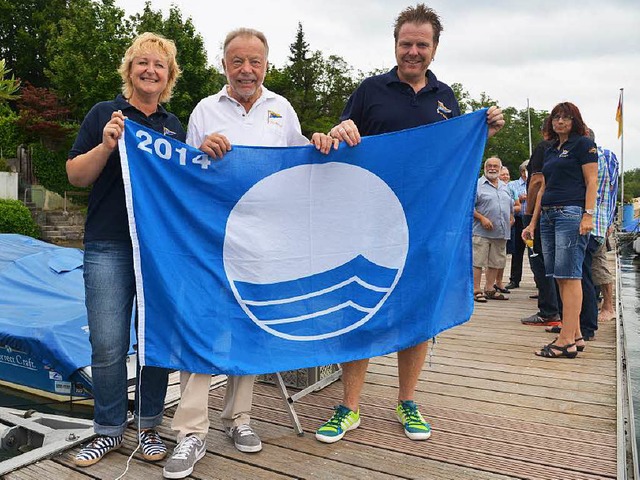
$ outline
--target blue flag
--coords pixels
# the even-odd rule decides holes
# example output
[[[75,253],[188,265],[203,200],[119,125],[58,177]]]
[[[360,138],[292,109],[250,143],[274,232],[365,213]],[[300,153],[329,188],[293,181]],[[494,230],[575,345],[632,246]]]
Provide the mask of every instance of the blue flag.
[[[471,230],[476,181],[487,134],[485,110],[419,128],[364,138],[361,144],[352,148],[345,145],[325,156],[312,146],[277,148],[235,146],[220,160],[211,159],[198,150],[127,120],[120,148],[136,270],[139,317],[138,344],[141,364],[205,373],[252,374],[275,372],[373,357],[411,347],[469,319],[473,309]]]

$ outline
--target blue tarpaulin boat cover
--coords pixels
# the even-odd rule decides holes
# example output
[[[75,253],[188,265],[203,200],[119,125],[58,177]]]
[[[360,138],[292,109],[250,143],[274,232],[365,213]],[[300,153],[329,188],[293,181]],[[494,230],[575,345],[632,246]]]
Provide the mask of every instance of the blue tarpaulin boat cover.
[[[13,234],[0,234],[0,344],[25,352],[66,377],[78,370],[91,364],[91,351],[84,298],[83,267],[83,253],[80,249],[60,247],[25,236]]]

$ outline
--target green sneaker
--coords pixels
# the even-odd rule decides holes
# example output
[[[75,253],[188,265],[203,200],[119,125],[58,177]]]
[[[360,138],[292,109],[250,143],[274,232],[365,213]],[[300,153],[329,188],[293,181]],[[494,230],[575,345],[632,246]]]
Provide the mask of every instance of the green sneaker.
[[[409,400],[400,402],[396,409],[397,418],[404,427],[404,431],[407,437],[413,440],[427,440],[431,435],[431,427],[424,419],[420,413],[414,401]]]
[[[341,440],[347,431],[357,428],[360,424],[359,410],[355,412],[342,405],[335,407],[335,413],[326,423],[320,426],[316,432],[316,439],[325,443],[333,443]]]

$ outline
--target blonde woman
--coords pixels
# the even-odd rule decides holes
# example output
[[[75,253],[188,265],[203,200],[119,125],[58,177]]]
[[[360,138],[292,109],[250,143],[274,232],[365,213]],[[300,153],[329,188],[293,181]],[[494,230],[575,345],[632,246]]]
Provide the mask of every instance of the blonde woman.
[[[96,437],[77,454],[74,462],[79,466],[89,466],[101,460],[105,454],[120,447],[127,424],[127,386],[126,359],[130,341],[130,327],[135,289],[132,252],[125,201],[125,195],[117,143],[123,132],[125,117],[181,141],[185,141],[185,133],[179,120],[159,104],[168,101],[180,73],[176,60],[176,47],[172,41],[151,33],[144,33],[136,38],[126,52],[119,70],[123,82],[122,93],[113,100],[97,103],[85,117],[70,153],[66,168],[69,180],[73,185],[83,187],[93,185],[90,195],[85,230],[84,278],[92,357],[93,394],[95,399],[94,426]],[[160,460],[166,456],[166,447],[155,430],[162,421],[168,371],[146,366],[142,372],[140,382],[141,402],[136,397],[136,423],[140,425],[139,437],[143,458],[152,461]]]

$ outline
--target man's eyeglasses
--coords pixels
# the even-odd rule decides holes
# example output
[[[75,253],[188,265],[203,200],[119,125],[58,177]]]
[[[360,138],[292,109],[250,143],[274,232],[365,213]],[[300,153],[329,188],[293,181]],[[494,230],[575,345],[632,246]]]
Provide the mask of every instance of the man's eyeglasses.
[[[554,115],[552,118],[553,121],[561,121],[559,120],[569,121],[573,120],[573,117],[569,115],[567,115],[557,114],[558,115]]]

